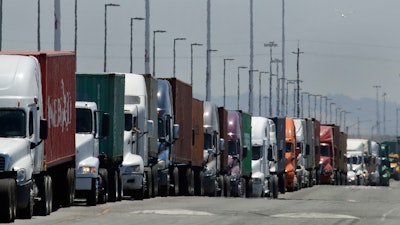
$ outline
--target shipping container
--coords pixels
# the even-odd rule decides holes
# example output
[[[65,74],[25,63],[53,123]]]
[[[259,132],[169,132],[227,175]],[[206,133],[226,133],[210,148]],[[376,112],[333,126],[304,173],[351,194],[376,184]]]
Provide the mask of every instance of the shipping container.
[[[204,153],[203,149],[204,145],[204,140],[203,125],[204,123],[203,118],[203,114],[204,108],[203,101],[193,98],[192,101],[192,149],[191,154],[192,152],[192,158],[191,162],[192,167],[197,167],[202,168],[204,159]]]

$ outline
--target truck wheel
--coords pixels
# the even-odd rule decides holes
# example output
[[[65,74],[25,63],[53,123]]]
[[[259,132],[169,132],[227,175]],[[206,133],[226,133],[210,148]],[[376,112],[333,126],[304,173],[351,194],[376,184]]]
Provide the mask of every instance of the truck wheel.
[[[189,196],[193,196],[194,194],[194,173],[192,169],[190,168],[189,167],[186,171],[186,175],[187,185],[188,183],[187,188],[188,192],[187,195]]]
[[[313,178],[313,172],[312,169],[309,173],[309,182],[308,186],[311,187],[313,187],[314,183]]]
[[[0,181],[0,197],[2,200],[2,204],[0,204],[0,221],[3,222],[9,223],[10,222],[14,222],[16,214],[16,201],[15,196],[16,188],[16,184],[14,179],[3,179],[1,180]]]
[[[144,198],[148,199],[152,196],[153,192],[152,175],[151,168],[147,167],[144,170],[143,187],[144,185]]]
[[[272,196],[274,199],[278,198],[279,189],[278,182],[278,178],[275,176],[273,176],[272,179]]]
[[[229,176],[224,175],[223,177],[224,185],[225,189],[224,187],[224,196],[226,197],[230,197],[231,191],[230,179]]]
[[[175,196],[179,195],[179,171],[177,167],[174,167],[173,172],[173,189],[171,194],[170,192],[170,195]]]
[[[52,184],[52,180],[51,176],[47,176],[47,180],[45,184],[46,184],[48,192],[47,191],[48,197],[46,199],[46,206],[47,204],[46,211],[46,215],[50,215],[50,214],[52,211],[53,194]]]
[[[86,199],[88,207],[89,206],[96,206],[97,202],[98,192],[98,188],[96,186],[97,180],[94,178],[92,178],[92,188],[91,190],[87,192]]]
[[[151,197],[155,197],[158,196],[158,191],[159,193],[158,186],[159,188],[158,181],[159,179],[158,170],[157,166],[153,166],[152,168],[151,166],[151,179],[148,179],[148,182],[150,182],[152,186],[152,189],[150,189],[152,192]]]
[[[109,179],[108,188],[108,201],[111,202],[116,202],[117,200],[117,189],[118,183],[117,179],[118,179],[116,175],[116,171],[114,169],[110,169],[109,173],[108,174],[108,181]]]
[[[100,168],[99,171],[99,181],[100,179],[99,186],[99,195],[98,200],[99,204],[104,204],[107,202],[108,198],[108,173],[106,169],[102,168]]]
[[[279,176],[278,174],[278,180],[279,190],[281,194],[285,194],[286,189],[285,184],[285,179],[284,174],[280,174]]]
[[[64,189],[65,193],[62,199],[61,205],[64,207],[69,207],[73,204],[75,195],[75,172],[73,168],[69,168],[67,171],[65,181],[65,185]]]
[[[33,215],[34,198],[34,194],[33,187],[31,187],[29,191],[30,192],[29,195],[30,196],[28,202],[27,206],[26,207],[19,210],[19,212],[20,218],[25,219],[31,219]]]
[[[167,174],[167,178],[166,178],[167,180],[166,185],[160,185],[160,196],[163,197],[167,197],[169,195],[170,183],[170,178],[169,174]]]

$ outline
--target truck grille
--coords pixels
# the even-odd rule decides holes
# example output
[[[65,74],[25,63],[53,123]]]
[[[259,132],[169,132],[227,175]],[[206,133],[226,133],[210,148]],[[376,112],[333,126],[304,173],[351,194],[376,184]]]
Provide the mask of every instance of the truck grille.
[[[4,156],[0,156],[0,171],[4,171],[5,169],[6,160]]]

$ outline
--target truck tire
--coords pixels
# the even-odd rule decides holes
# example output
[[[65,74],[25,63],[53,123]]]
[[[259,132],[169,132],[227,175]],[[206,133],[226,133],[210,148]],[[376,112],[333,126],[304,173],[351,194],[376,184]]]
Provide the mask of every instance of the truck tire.
[[[167,184],[165,185],[160,185],[160,187],[159,192],[161,197],[167,197],[169,195],[170,183],[170,177],[168,173],[166,180],[167,178]]]
[[[171,196],[175,196],[179,195],[179,171],[177,167],[174,167],[173,172],[173,184],[172,193],[170,193]]]
[[[105,204],[108,200],[108,174],[107,170],[103,168],[99,168],[99,189],[98,194],[99,192],[98,203],[101,204]]]
[[[272,176],[272,196],[274,199],[278,198],[279,190],[278,180],[277,176]]]
[[[23,219],[31,219],[33,215],[34,205],[34,194],[33,187],[31,187],[29,193],[30,191],[29,196],[30,196],[28,202],[27,206],[26,207],[19,210],[19,217]]]
[[[223,177],[224,185],[224,196],[226,197],[230,197],[231,195],[231,185],[229,176],[224,175]]]
[[[158,183],[159,177],[158,177],[159,175],[157,166],[153,166],[152,168],[151,166],[151,179],[148,179],[148,182],[150,182],[152,186],[151,192],[151,196],[149,197],[154,197],[158,196],[159,188],[157,187],[159,187]]]
[[[97,189],[96,184],[97,180],[94,178],[92,178],[92,186],[91,184],[92,189],[91,190],[87,192],[86,197],[87,205],[90,206],[96,206],[98,198],[98,187]]]
[[[65,194],[61,203],[63,207],[69,207],[73,204],[75,195],[75,172],[73,168],[68,168],[66,176],[66,185],[64,191],[65,189]]]
[[[108,173],[108,182],[109,180],[108,187],[108,201],[111,202],[116,202],[117,200],[117,194],[118,178],[114,169],[110,169]]]
[[[1,180],[0,181],[0,199],[2,199],[2,204],[0,204],[0,221],[3,222],[7,223],[14,222],[16,215],[16,183],[14,179],[3,179]]]
[[[186,171],[187,188],[187,195],[189,196],[193,196],[194,194],[194,173],[192,169],[190,168],[189,167]]]
[[[286,189],[285,184],[285,178],[284,174],[279,174],[278,177],[278,182],[279,190],[281,194],[285,194]]]
[[[151,168],[147,167],[144,170],[144,180],[143,184],[144,188],[144,198],[148,199],[153,195],[153,191],[152,174]]]
[[[310,171],[309,172],[309,182],[308,186],[311,187],[313,187],[314,183],[313,178],[313,170],[312,170]]]

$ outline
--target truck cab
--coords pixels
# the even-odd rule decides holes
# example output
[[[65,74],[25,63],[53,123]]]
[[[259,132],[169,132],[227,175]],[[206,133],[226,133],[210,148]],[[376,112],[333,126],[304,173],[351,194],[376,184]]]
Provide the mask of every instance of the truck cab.
[[[106,184],[108,177],[107,171],[100,168],[100,161],[98,157],[99,153],[99,140],[107,136],[108,136],[106,127],[108,122],[106,122],[108,115],[98,110],[96,102],[90,102],[78,101],[75,103],[76,113],[76,133],[75,137],[76,143],[76,177],[75,188],[76,196],[86,198],[88,205],[96,205],[97,202],[102,203],[107,202],[107,188]]]
[[[285,153],[286,163],[286,187],[288,191],[293,191],[297,188],[299,188],[297,176],[296,178],[297,159],[297,156],[299,152],[298,148],[295,146],[297,146],[296,137],[296,131],[294,122],[293,118],[286,118],[286,133],[285,137],[286,143],[286,149]]]

